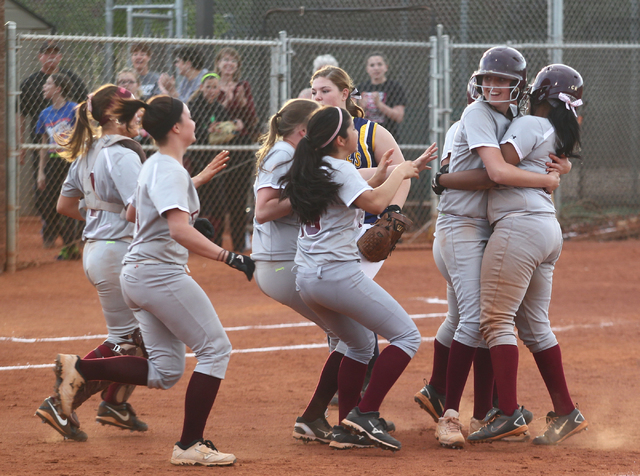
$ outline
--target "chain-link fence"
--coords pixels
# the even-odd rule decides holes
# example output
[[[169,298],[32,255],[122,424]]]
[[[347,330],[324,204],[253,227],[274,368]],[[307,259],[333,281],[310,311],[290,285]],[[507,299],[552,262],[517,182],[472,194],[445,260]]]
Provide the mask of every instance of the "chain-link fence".
[[[572,0],[455,1],[373,0],[309,0],[302,9],[294,0],[215,0],[203,14],[203,0],[176,0],[173,4],[159,0],[91,0],[80,2],[56,0],[23,0],[24,5],[51,23],[58,33],[102,35],[109,27],[113,34],[138,38],[20,35],[18,54],[19,113],[26,120],[22,128],[23,162],[19,168],[20,264],[54,259],[65,244],[59,236],[53,250],[43,250],[41,192],[36,185],[40,159],[36,146],[48,151],[34,131],[39,117],[48,100],[41,100],[37,109],[30,109],[29,96],[38,93],[41,84],[30,92],[23,81],[43,68],[41,47],[45,39],[60,44],[60,68],[78,75],[73,87],[76,100],[105,82],[114,82],[123,69],[138,70],[131,52],[132,42],[144,42],[149,52],[148,70],[177,77],[176,51],[185,46],[198,48],[205,69],[215,69],[215,56],[224,46],[236,49],[241,59],[242,78],[250,85],[255,107],[255,136],[278,106],[307,87],[317,55],[331,54],[360,87],[369,79],[365,62],[371,52],[381,52],[387,59],[387,78],[401,85],[406,102],[404,118],[395,132],[406,158],[412,159],[434,138],[442,136],[447,124],[458,119],[466,103],[465,86],[485,48],[507,43],[519,48],[528,60],[529,81],[544,64],[561,61],[579,70],[585,79],[584,107],[580,108],[583,124],[583,160],[574,162],[573,172],[562,179],[560,216],[566,229],[575,224],[595,224],[615,216],[637,214],[640,208],[638,159],[637,105],[640,0],[612,0],[608,2]],[[242,212],[252,207],[247,175],[255,146],[248,136],[242,143],[231,144],[241,178],[219,177],[222,196],[213,194],[211,202],[222,204],[209,215],[226,227],[227,236],[235,226],[235,239],[226,245],[241,247],[242,235],[249,231],[250,209],[243,224],[231,219],[225,197],[231,193]],[[434,202],[426,176],[413,185],[406,208],[424,237]],[[194,173],[214,151],[203,146],[189,153],[188,165]],[[213,36],[211,40],[176,39],[200,35]],[[202,15],[211,19],[207,30],[202,30]],[[153,85],[138,77],[145,93]],[[122,84],[134,88],[126,71]],[[444,63],[443,40],[450,54]],[[242,37],[265,40],[237,40]]]
[[[198,173],[221,148],[231,149],[231,160],[228,168],[199,190],[202,214],[212,221],[217,232],[215,241],[235,250],[243,250],[250,241],[253,198],[250,189],[254,174],[256,138],[265,129],[268,119],[286,99],[296,96],[309,85],[314,58],[329,51],[349,71],[353,71],[354,83],[363,89],[363,105],[368,92],[365,62],[371,52],[388,57],[388,77],[397,82],[398,96],[396,102],[407,110],[402,121],[388,125],[401,145],[405,158],[414,159],[426,146],[428,115],[429,43],[413,42],[381,42],[346,40],[319,40],[287,38],[284,33],[276,40],[220,40],[130,39],[119,37],[90,37],[23,34],[19,36],[17,70],[21,92],[17,109],[22,125],[22,162],[19,168],[18,195],[20,214],[19,265],[52,259],[71,259],[80,257],[78,249],[81,224],[61,217],[56,211],[56,201],[68,166],[57,154],[52,138],[72,126],[74,104],[85,100],[88,92],[107,82],[112,82],[143,96],[166,92],[175,85],[169,77],[176,78],[175,88],[169,92],[179,95],[189,105],[196,122],[205,126],[197,128],[197,143],[188,153],[184,164],[192,174]],[[235,81],[249,99],[247,106],[239,110],[228,110],[219,103],[221,95],[207,99],[199,92],[200,79],[206,71],[218,71],[224,57],[233,57],[241,71]],[[419,228],[429,220],[429,179],[427,175],[412,188],[405,210]],[[208,123],[240,119],[245,126],[241,134],[229,142],[210,145]],[[59,74],[66,78],[67,87],[58,87]],[[141,138],[149,152],[154,149],[149,140]],[[181,91],[189,85],[195,88],[193,93]],[[183,63],[188,61],[193,68],[184,69]]]

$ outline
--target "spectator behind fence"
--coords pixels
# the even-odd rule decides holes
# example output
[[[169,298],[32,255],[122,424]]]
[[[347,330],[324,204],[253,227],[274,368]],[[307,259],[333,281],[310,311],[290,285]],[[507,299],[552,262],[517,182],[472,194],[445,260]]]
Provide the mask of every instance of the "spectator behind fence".
[[[403,121],[406,103],[404,89],[398,82],[387,79],[388,66],[386,58],[382,53],[374,52],[367,57],[366,64],[366,71],[370,79],[358,87],[362,97],[359,102],[365,113],[365,118],[374,122],[379,123],[391,133],[399,144],[400,140],[398,125]]]
[[[151,47],[147,44],[143,43],[135,43],[130,46],[131,63],[137,74],[140,88],[143,98],[148,98],[160,94],[160,90],[158,86],[158,82],[161,74],[155,71],[150,71],[149,67],[149,63],[151,59],[152,53]],[[137,96],[137,93],[130,91],[131,92]]]
[[[199,88],[202,78],[208,71],[204,66],[204,61],[201,52],[195,47],[182,47],[175,50],[174,55],[176,69],[179,77],[177,81],[173,77],[166,73],[162,73],[158,82],[158,86],[162,94],[163,93],[179,99],[186,104],[195,91]]]
[[[36,122],[44,109],[52,103],[43,97],[43,87],[48,77],[55,73],[62,73],[67,75],[71,82],[71,90],[69,99],[75,102],[80,102],[86,99],[87,89],[81,78],[69,70],[60,68],[60,64],[63,58],[61,46],[57,42],[46,41],[39,47],[38,60],[41,66],[39,71],[30,75],[21,82],[20,87],[21,94],[19,100],[20,124],[18,142],[22,143],[26,142],[31,143],[40,142],[40,138],[35,133]],[[34,172],[37,168],[38,153],[33,153],[29,154],[34,160]],[[25,151],[24,148],[21,152],[21,163],[25,162]]]
[[[226,110],[218,100],[219,86],[219,75],[215,73],[208,73],[202,77],[201,88],[195,92],[188,104],[192,118],[196,123],[196,145],[213,145],[228,142],[233,139],[236,126],[231,120]],[[225,198],[226,174],[215,176],[211,182],[201,185],[198,189],[200,200],[200,217],[208,218],[213,225],[215,231],[213,239],[216,244],[221,245],[223,225],[226,212]],[[194,175],[204,169],[219,151],[205,151],[201,150],[188,153],[188,170]],[[220,124],[224,124],[227,131],[226,135],[221,129]]]
[[[147,97],[142,89],[140,85],[138,73],[134,69],[130,68],[124,68],[117,73],[116,78],[116,85],[125,89],[134,95],[137,99],[146,99]]]
[[[339,67],[339,64],[335,57],[330,54],[324,54],[316,57],[313,63],[313,70],[312,74],[320,69],[325,66],[334,66]],[[306,88],[299,92],[298,98],[308,99],[312,99],[311,88]]]
[[[232,48],[222,48],[215,57],[215,72],[220,76],[217,100],[223,107],[229,120],[233,121],[236,133],[231,140],[219,142],[220,144],[239,145],[248,145],[257,141],[258,129],[258,120],[250,85],[246,80],[241,79],[241,70],[242,60],[238,52]],[[248,195],[251,187],[254,158],[254,153],[250,150],[244,151],[231,151],[231,157],[226,171],[222,176],[226,190],[226,209],[229,214],[231,237],[235,251],[241,252],[245,249],[246,238],[247,216],[246,212]],[[224,127],[223,121],[215,121],[214,126],[219,132]],[[221,240],[224,224],[224,220],[216,237]]]
[[[41,135],[43,144],[49,144],[54,146],[48,150],[42,149],[39,153],[39,162],[37,176],[37,187],[40,192],[37,201],[43,224],[42,232],[45,249],[54,247],[57,237],[61,236],[64,246],[57,258],[58,260],[80,259],[81,253],[75,241],[79,241],[81,228],[78,221],[58,214],[56,210],[57,199],[69,167],[69,163],[60,157],[57,152],[55,139],[71,131],[75,123],[75,109],[76,103],[68,100],[71,95],[72,83],[66,75],[61,73],[56,73],[48,77],[43,86],[43,98],[51,101],[51,106],[45,108],[39,116],[36,126],[36,134]]]

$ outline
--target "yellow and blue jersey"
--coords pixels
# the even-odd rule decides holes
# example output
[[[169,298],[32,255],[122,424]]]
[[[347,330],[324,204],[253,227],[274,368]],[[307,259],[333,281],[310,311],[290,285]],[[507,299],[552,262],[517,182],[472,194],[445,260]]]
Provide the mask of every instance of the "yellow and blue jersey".
[[[374,151],[375,149],[375,135],[378,124],[363,118],[355,117],[353,120],[354,126],[358,133],[358,150],[346,159],[353,164],[357,169],[377,167]],[[366,212],[364,223],[374,223],[378,217]]]

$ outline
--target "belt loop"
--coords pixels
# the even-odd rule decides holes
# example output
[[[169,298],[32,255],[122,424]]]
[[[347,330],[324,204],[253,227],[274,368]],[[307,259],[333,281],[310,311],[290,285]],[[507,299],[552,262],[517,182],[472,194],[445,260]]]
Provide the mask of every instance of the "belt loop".
[[[318,266],[316,276],[317,274],[317,279],[322,279],[322,266]]]

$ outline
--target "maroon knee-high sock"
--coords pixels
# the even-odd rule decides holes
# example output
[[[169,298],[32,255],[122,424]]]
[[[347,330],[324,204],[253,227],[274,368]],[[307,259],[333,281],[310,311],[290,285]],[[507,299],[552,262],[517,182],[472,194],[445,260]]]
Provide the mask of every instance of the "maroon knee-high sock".
[[[369,384],[365,393],[359,405],[359,409],[363,412],[379,411],[382,402],[386,395],[405,369],[411,360],[410,356],[400,348],[392,344],[387,346],[380,354],[374,366]]]
[[[507,416],[511,416],[518,407],[517,398],[517,375],[519,356],[519,351],[517,346],[513,345],[497,345],[490,349],[493,366],[497,387],[500,410]]]
[[[148,360],[141,357],[131,356],[115,356],[117,357],[102,358],[83,360],[79,361],[77,368],[86,380],[104,380],[121,383],[136,385],[147,385],[148,365]]]
[[[103,344],[102,344],[98,346],[98,348],[93,350],[86,355],[83,359],[89,359],[104,358],[111,357],[115,355],[112,350],[112,349]],[[100,357],[97,352],[101,353]]]
[[[474,369],[474,409],[473,416],[477,419],[482,420],[493,407],[493,398],[494,374],[492,366],[491,355],[489,349],[477,348],[473,363]]]
[[[363,385],[368,365],[356,361],[346,356],[341,361],[338,377],[339,405],[339,422],[341,422],[347,415],[358,403],[360,396],[360,392]]]
[[[431,377],[428,383],[440,394],[446,394],[446,384],[447,368],[450,349],[441,343],[436,339],[434,339],[434,353],[432,371]]]
[[[182,435],[179,442],[185,447],[189,446],[193,441],[203,438],[204,429],[212,407],[220,387],[221,379],[207,375],[198,372],[194,372],[190,379],[185,398],[185,414]]]
[[[334,350],[328,357],[325,363],[316,388],[314,393],[306,409],[302,416],[307,422],[312,422],[319,418],[323,417],[327,407],[338,388],[338,376],[342,359],[345,355]]]
[[[560,416],[566,415],[572,412],[575,408],[568,390],[563,368],[561,352],[559,344],[546,350],[533,354],[536,363],[550,395],[554,408],[555,413]]]
[[[476,351],[476,348],[465,345],[455,340],[453,340],[451,345],[447,370],[445,410],[452,409],[458,412],[462,395]]]

